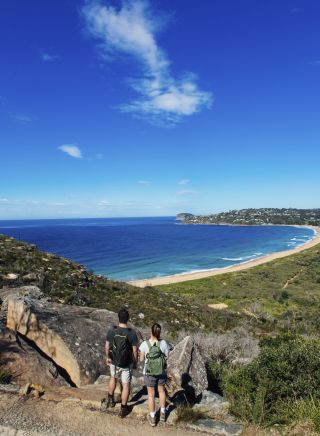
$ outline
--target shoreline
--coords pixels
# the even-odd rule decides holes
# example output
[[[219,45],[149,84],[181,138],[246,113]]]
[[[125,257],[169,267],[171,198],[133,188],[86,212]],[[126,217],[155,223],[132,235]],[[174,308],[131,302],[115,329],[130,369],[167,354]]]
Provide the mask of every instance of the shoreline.
[[[143,288],[147,286],[154,286],[177,283],[211,277],[212,276],[235,272],[251,268],[271,261],[280,258],[286,257],[298,253],[314,246],[320,243],[320,227],[312,226],[305,226],[295,225],[292,227],[304,227],[312,229],[315,233],[315,237],[299,246],[285,251],[277,252],[238,264],[222,268],[218,268],[202,271],[179,274],[138,280],[129,281],[126,283]]]

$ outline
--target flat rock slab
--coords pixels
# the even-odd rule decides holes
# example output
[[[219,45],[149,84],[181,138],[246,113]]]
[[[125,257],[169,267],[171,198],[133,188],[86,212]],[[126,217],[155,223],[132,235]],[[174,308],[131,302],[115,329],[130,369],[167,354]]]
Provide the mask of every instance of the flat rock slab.
[[[8,305],[7,326],[25,336],[30,340],[44,353],[48,356],[59,366],[65,370],[72,383],[79,386],[93,383],[100,375],[106,373],[105,354],[104,349],[106,332],[113,325],[118,325],[118,316],[113,312],[106,310],[84,307],[72,306],[35,300],[28,297],[18,296],[8,296]]]
[[[243,429],[240,424],[230,424],[220,421],[209,419],[199,419],[195,423],[191,423],[187,424],[187,428],[198,431],[206,432],[215,436],[237,436],[241,434]]]

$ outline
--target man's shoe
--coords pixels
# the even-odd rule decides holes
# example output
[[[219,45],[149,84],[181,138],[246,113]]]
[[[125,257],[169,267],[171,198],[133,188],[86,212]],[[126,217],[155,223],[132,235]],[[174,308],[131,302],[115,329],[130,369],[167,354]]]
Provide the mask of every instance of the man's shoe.
[[[106,398],[101,401],[101,408],[106,409],[110,407],[112,408],[115,407],[115,403],[113,395],[109,395],[109,393]]]
[[[166,421],[166,412],[161,412],[160,410],[160,421],[161,423],[165,423]]]
[[[150,414],[149,412],[148,417],[148,421],[151,426],[154,427],[156,426],[156,419],[155,415],[153,418]]]
[[[127,405],[122,405],[121,403],[120,413],[119,411],[119,416],[120,418],[124,418],[129,414],[129,410]]]

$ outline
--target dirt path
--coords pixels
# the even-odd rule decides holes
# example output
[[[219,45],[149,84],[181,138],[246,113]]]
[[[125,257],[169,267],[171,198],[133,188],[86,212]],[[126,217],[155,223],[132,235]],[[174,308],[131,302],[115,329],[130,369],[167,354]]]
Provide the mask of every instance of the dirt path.
[[[204,435],[204,433],[189,431],[184,428],[179,428],[163,425],[159,425],[153,430],[145,420],[140,420],[128,417],[122,420],[115,415],[97,410],[90,409],[72,401],[66,402],[45,401],[45,400],[28,397],[21,397],[15,394],[0,392],[0,435],[39,436],[90,436],[130,436],[137,435],[141,436],[160,435],[176,436],[193,435]],[[13,430],[20,430],[18,433]]]

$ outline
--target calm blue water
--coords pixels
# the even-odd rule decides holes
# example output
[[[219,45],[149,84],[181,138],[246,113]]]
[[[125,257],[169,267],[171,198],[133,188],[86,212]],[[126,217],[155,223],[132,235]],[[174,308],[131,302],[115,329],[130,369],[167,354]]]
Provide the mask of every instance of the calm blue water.
[[[248,227],[189,225],[178,224],[173,216],[157,218],[78,219],[48,220],[0,221],[0,232],[37,245],[40,249],[60,255],[83,264],[91,271],[116,279],[127,280],[140,279],[224,267],[245,262],[270,253],[291,249],[314,237],[313,229],[281,226],[260,226]]]

